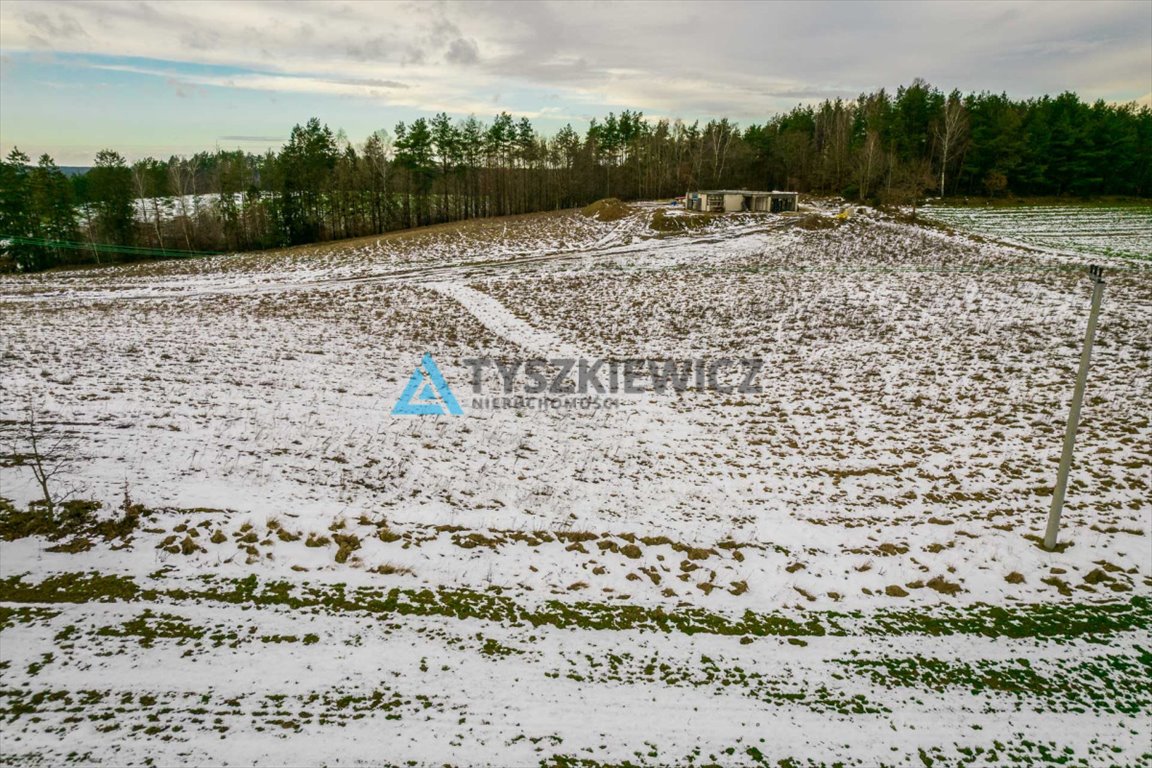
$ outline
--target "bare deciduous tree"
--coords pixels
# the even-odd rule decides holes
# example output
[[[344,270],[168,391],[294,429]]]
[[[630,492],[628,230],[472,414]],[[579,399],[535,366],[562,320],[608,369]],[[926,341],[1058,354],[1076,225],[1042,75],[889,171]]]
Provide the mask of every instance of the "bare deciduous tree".
[[[959,152],[960,147],[967,137],[968,122],[967,113],[959,93],[955,91],[948,98],[936,127],[935,132],[940,154],[939,193],[942,198],[945,194],[946,175],[949,164]]]
[[[912,219],[916,219],[918,206],[925,192],[933,187],[934,181],[929,163],[925,160],[904,163],[892,162],[889,174],[888,188],[884,201],[888,204],[910,206]]]
[[[29,402],[23,419],[5,423],[13,466],[26,466],[31,469],[40,492],[41,501],[49,517],[55,517],[56,509],[76,491],[62,482],[74,465],[78,440],[75,433],[64,428],[61,424],[43,420],[33,404]]]
[[[878,131],[869,129],[859,155],[858,166],[858,181],[859,195],[862,200],[867,200],[869,193],[873,191],[872,183],[884,165],[884,156]]]
[[[170,187],[176,196],[176,204],[183,231],[186,246],[189,250],[193,249],[192,238],[196,234],[194,230],[199,216],[199,196],[197,192],[196,180],[198,171],[198,161],[195,157],[188,160],[170,165],[169,171],[170,177]],[[189,198],[191,198],[191,209],[189,205]]]

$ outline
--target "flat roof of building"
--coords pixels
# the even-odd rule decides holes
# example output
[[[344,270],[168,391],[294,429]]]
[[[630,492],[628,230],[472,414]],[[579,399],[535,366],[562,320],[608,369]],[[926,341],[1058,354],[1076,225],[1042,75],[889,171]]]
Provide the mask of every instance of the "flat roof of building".
[[[796,196],[799,192],[783,191],[742,190],[697,190],[697,194],[734,194],[747,195]]]

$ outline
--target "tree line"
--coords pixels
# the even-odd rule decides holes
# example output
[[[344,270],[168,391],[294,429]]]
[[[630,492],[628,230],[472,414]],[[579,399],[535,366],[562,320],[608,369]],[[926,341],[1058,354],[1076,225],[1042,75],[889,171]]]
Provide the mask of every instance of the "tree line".
[[[604,197],[643,199],[669,197],[693,188],[786,189],[884,204],[907,202],[929,195],[1152,196],[1152,111],[1148,107],[1084,102],[1074,92],[1016,101],[1003,94],[943,92],[918,79],[910,85],[797,108],[743,128],[725,118],[701,122],[649,118],[629,110],[591,121],[583,134],[568,125],[547,137],[528,120],[501,113],[488,124],[474,117],[455,120],[443,113],[374,133],[358,146],[314,118],[294,128],[280,151],[257,154],[224,150],[129,163],[114,150],[102,150],[88,172],[68,178],[46,154],[34,163],[16,148],[0,164],[0,266],[32,271],[59,265],[287,246],[374,234],[432,223],[576,207]]]

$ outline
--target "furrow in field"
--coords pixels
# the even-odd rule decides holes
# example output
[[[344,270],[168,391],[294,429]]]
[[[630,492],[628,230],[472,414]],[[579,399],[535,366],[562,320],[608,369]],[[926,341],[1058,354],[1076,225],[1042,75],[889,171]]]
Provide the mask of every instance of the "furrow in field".
[[[578,348],[550,331],[535,327],[520,319],[492,296],[459,283],[447,282],[433,282],[428,287],[460,304],[463,308],[489,330],[498,336],[516,345],[529,354],[544,359],[562,358],[577,359],[585,356]]]

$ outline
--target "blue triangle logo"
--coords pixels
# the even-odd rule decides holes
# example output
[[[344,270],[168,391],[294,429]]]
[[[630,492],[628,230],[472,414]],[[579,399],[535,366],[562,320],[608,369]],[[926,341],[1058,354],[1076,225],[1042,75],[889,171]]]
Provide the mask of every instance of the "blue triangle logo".
[[[429,352],[425,354],[420,363],[415,369],[398,401],[392,410],[392,415],[463,415],[463,411]]]

